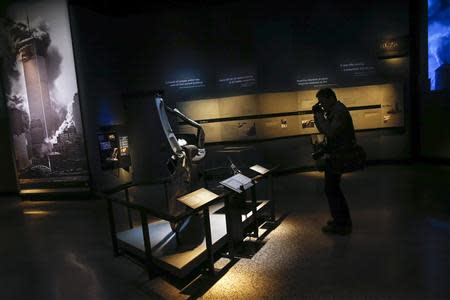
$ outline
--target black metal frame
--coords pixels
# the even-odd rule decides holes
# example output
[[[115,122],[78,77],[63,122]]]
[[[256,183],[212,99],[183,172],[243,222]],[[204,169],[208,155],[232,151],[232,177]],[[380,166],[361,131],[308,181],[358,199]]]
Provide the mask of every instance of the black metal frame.
[[[269,194],[268,199],[270,202],[270,207],[271,209],[269,222],[274,223],[276,222],[276,209],[275,202],[273,196],[273,176],[272,172],[275,168],[266,173],[268,175],[264,174],[258,175],[253,178],[252,179],[253,186],[251,188],[252,212],[252,216],[254,216],[253,227],[253,232],[250,236],[255,238],[259,238],[259,227],[257,209],[258,204],[257,201],[256,190],[256,186],[257,182],[261,179],[268,178],[269,182]]]
[[[114,216],[113,203],[121,205],[127,209],[129,227],[133,229],[133,224],[131,216],[132,210],[139,212],[143,232],[145,251],[145,257],[144,261],[150,278],[152,273],[153,259],[151,248],[149,227],[144,225],[148,223],[148,217],[150,216],[171,222],[179,222],[190,216],[202,211],[203,213],[204,224],[208,261],[208,271],[211,275],[215,275],[214,262],[214,254],[212,242],[209,214],[209,207],[219,202],[224,201],[226,210],[229,211],[229,193],[224,193],[217,198],[194,210],[191,210],[178,216],[172,216],[159,211],[152,210],[147,207],[130,202],[128,189],[134,186],[139,186],[145,184],[137,184],[129,183],[103,193],[97,193],[100,197],[106,200],[107,204],[110,229],[114,256],[118,256],[124,254],[129,254],[127,250],[119,247],[117,236],[116,224]],[[229,258],[233,259],[233,247],[230,233],[228,234]],[[125,201],[112,196],[109,194],[120,191],[124,191],[125,195]],[[144,185],[153,184],[158,184],[163,183],[167,194],[167,180],[160,180],[149,183],[148,182]],[[231,232],[232,225],[227,216],[227,233]]]
[[[137,183],[130,182],[97,194],[100,198],[106,199],[111,238],[114,256],[118,256],[125,254],[135,258],[135,254],[131,253],[125,247],[120,247],[117,235],[116,223],[114,213],[113,204],[122,205],[127,211],[129,229],[133,228],[133,223],[131,215],[132,211],[137,211],[140,216],[145,248],[145,258],[142,260],[148,272],[149,278],[152,278],[153,260],[153,256],[151,247],[149,226],[143,226],[147,224],[149,216],[164,220],[170,222],[179,222],[192,215],[202,212],[203,214],[207,256],[207,268],[208,274],[214,276],[216,273],[214,266],[214,251],[212,241],[209,211],[210,206],[222,202],[224,203],[227,233],[226,237],[228,246],[228,253],[226,257],[232,260],[235,258],[234,244],[232,239],[233,225],[231,221],[231,213],[230,204],[233,192],[229,191],[225,191],[216,198],[197,208],[186,212],[177,216],[173,216],[163,212],[150,209],[150,208],[131,202],[129,195],[129,188],[139,186],[160,184],[164,184],[165,196],[167,201],[167,187],[170,177],[160,179]],[[270,221],[275,221],[275,202],[272,197],[273,181],[271,171],[263,175],[258,175],[252,178],[254,183],[264,178],[269,178],[270,182],[269,188],[271,207],[271,214]],[[258,235],[256,189],[254,184],[252,188],[252,214],[256,236]],[[111,195],[123,191],[125,196],[125,201]],[[179,241],[176,231],[177,242]]]

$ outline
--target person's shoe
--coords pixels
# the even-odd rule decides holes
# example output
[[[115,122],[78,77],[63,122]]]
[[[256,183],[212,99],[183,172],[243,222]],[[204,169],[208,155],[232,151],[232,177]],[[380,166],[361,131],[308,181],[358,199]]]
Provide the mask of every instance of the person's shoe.
[[[352,226],[350,225],[337,225],[333,222],[330,224],[325,225],[327,226],[322,227],[322,232],[329,234],[333,234],[346,235],[350,234],[352,231]]]

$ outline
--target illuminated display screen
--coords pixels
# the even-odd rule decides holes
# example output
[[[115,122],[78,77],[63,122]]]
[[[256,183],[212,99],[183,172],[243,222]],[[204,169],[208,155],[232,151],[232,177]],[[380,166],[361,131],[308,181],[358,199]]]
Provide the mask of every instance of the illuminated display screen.
[[[111,143],[108,141],[104,142],[100,142],[100,146],[101,150],[108,150],[112,148]]]
[[[121,156],[127,156],[128,154],[129,145],[128,140],[128,136],[120,136],[119,138],[120,152]]]
[[[112,169],[117,167],[119,148],[118,144],[118,140],[116,137],[116,133],[98,133],[97,136],[99,145],[101,165],[103,170],[108,169]]]
[[[450,0],[428,0],[428,72],[431,86],[431,90],[437,90],[450,89]]]

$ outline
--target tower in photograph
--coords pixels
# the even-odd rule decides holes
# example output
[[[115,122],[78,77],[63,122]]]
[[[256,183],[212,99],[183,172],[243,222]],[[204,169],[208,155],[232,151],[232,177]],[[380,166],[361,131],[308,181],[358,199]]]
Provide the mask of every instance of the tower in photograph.
[[[28,27],[26,31],[19,35],[16,35],[17,39],[15,45],[19,59],[22,63],[23,67],[30,118],[30,131],[31,157],[33,165],[45,165],[51,168],[48,155],[51,151],[51,143],[47,142],[48,139],[56,129],[56,124],[55,113],[52,107],[50,97],[46,61],[46,54],[50,41],[48,34],[37,29],[31,29]]]
[[[75,126],[78,133],[81,134],[82,134],[83,131],[82,126],[82,122],[80,108],[79,98],[78,93],[76,93],[73,98],[72,108],[73,120]]]

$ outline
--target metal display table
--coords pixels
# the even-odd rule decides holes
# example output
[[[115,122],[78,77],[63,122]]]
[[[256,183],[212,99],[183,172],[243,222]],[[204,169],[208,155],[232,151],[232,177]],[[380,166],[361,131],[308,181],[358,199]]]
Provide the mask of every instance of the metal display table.
[[[248,232],[253,236],[258,236],[258,220],[263,216],[268,216],[267,221],[275,221],[275,204],[272,198],[261,201],[256,199],[256,185],[260,180],[268,179],[272,187],[272,175],[269,171],[267,174],[259,174],[250,179],[255,183],[250,190],[252,198],[243,205],[237,205],[237,199],[234,192],[224,191],[220,194],[215,194],[204,188],[197,190],[177,199],[189,207],[185,213],[177,216],[173,216],[144,204],[141,199],[135,199],[136,189],[157,185],[166,186],[165,179],[136,184],[129,183],[103,193],[98,194],[107,201],[110,229],[114,255],[127,255],[146,267],[150,277],[155,267],[178,277],[184,277],[203,264],[211,275],[215,274],[214,262],[218,255],[234,260],[234,247],[245,238]],[[117,231],[118,222],[114,207],[120,207],[126,210],[128,218],[128,229]],[[171,231],[170,222],[179,222],[184,223],[178,232]],[[140,225],[134,227],[132,214],[139,214]]]

